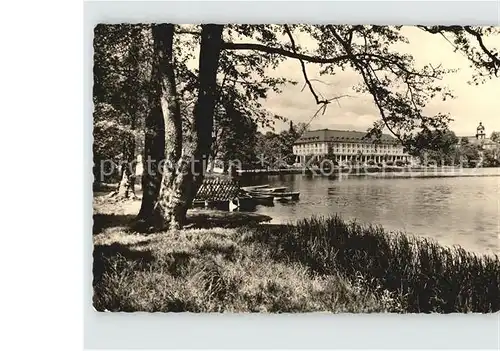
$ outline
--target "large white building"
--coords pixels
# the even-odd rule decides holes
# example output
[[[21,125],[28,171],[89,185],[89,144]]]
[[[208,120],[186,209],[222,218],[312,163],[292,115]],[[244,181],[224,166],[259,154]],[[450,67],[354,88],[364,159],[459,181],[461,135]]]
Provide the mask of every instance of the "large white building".
[[[322,156],[330,155],[330,158],[340,164],[355,161],[364,163],[370,161],[378,163],[400,161],[409,162],[410,158],[399,141],[395,138],[387,134],[383,134],[379,143],[375,143],[372,139],[365,138],[366,132],[322,129],[305,132],[295,143],[293,147],[293,152],[296,157],[297,162],[304,163],[308,160],[310,156],[317,156],[318,160]]]

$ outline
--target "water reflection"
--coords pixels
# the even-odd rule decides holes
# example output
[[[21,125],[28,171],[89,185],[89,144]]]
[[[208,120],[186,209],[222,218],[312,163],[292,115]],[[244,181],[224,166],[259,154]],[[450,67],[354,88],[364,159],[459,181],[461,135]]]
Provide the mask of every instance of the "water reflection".
[[[446,245],[459,245],[467,249],[481,253],[499,253],[499,190],[500,176],[482,177],[412,178],[344,177],[337,179],[299,175],[282,175],[254,178],[244,184],[269,184],[273,186],[286,186],[292,190],[301,192],[300,200],[296,202],[275,203],[274,207],[257,206],[256,211],[273,217],[273,223],[293,222],[298,219],[315,215],[328,215],[337,213],[348,219],[355,219],[364,223],[378,224],[391,231],[404,231],[408,233],[434,238]]]

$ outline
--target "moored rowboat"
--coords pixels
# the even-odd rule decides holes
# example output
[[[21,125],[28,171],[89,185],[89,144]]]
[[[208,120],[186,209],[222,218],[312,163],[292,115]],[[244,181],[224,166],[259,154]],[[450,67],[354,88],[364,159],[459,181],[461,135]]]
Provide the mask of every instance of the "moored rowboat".
[[[273,203],[274,197],[275,196],[263,194],[256,194],[252,193],[250,195],[253,200],[258,203]]]
[[[276,200],[278,199],[289,198],[293,200],[298,200],[300,195],[300,192],[282,192],[274,194],[274,199]]]
[[[285,190],[288,188],[284,187],[275,187],[271,188],[261,188],[250,191],[253,192],[265,194],[273,194],[285,192]]]
[[[263,185],[257,185],[253,186],[241,187],[241,190],[248,192],[259,189],[269,188],[269,185],[267,184]]]

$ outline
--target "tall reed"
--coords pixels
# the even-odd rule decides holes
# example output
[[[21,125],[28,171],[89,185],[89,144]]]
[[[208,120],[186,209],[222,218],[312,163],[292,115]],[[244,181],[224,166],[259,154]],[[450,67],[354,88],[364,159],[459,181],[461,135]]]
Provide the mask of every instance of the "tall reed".
[[[268,244],[274,256],[281,259],[295,260],[307,265],[314,271],[323,274],[340,273],[352,277],[360,274],[369,279],[369,284],[374,288],[386,289],[399,295],[407,312],[438,312],[442,313],[459,312],[495,312],[500,310],[500,261],[498,255],[480,256],[466,251],[459,247],[450,248],[442,246],[432,240],[406,235],[402,233],[388,233],[381,227],[363,226],[355,222],[347,222],[336,216],[330,217],[314,217],[298,221],[295,225],[261,227],[254,230],[247,240],[257,240]]]

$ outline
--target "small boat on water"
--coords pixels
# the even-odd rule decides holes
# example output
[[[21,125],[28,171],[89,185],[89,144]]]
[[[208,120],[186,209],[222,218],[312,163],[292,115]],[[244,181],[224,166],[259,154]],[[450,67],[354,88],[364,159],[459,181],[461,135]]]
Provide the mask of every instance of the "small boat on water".
[[[266,194],[273,194],[285,192],[285,190],[288,188],[284,187],[272,187],[274,188],[262,187],[264,188],[260,188],[252,190],[251,192],[254,192]]]
[[[245,193],[257,202],[262,203],[272,203],[273,201],[288,200],[299,200],[300,192],[295,192],[287,191],[287,187],[271,187],[267,185],[262,185],[245,187],[241,188]]]
[[[269,185],[267,184],[263,184],[265,185],[257,185],[253,186],[241,187],[241,191],[242,190],[246,192],[249,192],[254,190],[266,188],[269,188]]]
[[[273,194],[275,200],[284,199],[298,200],[300,195],[300,192],[281,192]]]
[[[272,199],[276,200],[277,199],[281,199],[285,198],[293,200],[299,200],[300,192],[295,192],[285,191],[288,189],[285,187],[277,187],[275,188],[265,188],[256,190],[249,192],[250,196],[258,198],[264,198],[264,197]]]
[[[287,198],[275,198],[275,201],[282,203],[288,203],[290,200]]]
[[[259,194],[253,193],[255,194],[250,194],[251,199],[253,199],[256,203],[263,204],[273,204],[274,198],[275,197],[271,195]]]

